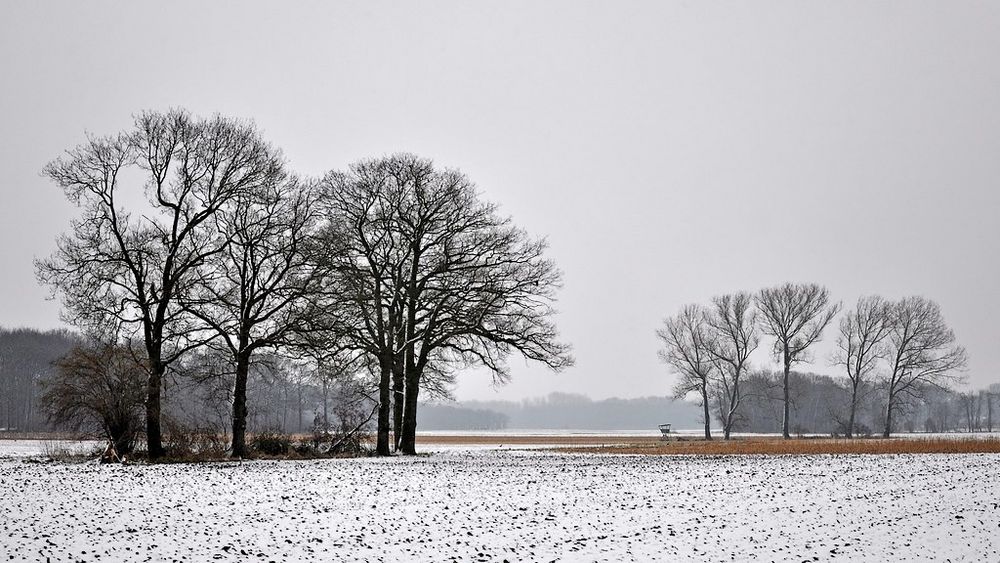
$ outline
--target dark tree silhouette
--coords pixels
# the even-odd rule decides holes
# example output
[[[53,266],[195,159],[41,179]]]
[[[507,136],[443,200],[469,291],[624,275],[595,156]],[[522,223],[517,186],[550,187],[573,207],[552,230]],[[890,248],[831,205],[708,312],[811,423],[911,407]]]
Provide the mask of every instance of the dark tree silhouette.
[[[811,345],[820,340],[823,331],[840,309],[839,303],[831,305],[827,289],[815,284],[795,284],[787,283],[777,287],[761,290],[755,297],[762,325],[763,332],[775,338],[774,353],[783,363],[783,405],[782,434],[786,439],[790,437],[790,398],[789,375],[793,365],[805,360],[804,354]]]
[[[666,319],[662,328],[656,332],[663,345],[659,353],[661,360],[670,365],[679,377],[674,386],[674,398],[682,398],[692,392],[698,393],[704,419],[704,437],[711,441],[710,387],[721,366],[717,357],[712,351],[715,345],[713,341],[714,336],[707,309],[699,305],[686,305],[676,316]]]
[[[215,229],[228,244],[219,252],[206,259],[195,271],[196,275],[190,291],[178,297],[183,307],[219,336],[215,340],[229,355],[234,365],[231,456],[239,458],[246,456],[247,385],[253,353],[289,344],[305,326],[304,320],[308,313],[308,301],[317,286],[318,275],[303,249],[314,225],[313,203],[308,190],[275,166],[257,188],[239,194],[220,207],[214,218]]]
[[[144,383],[145,370],[128,348],[119,345],[103,343],[88,343],[74,348],[58,362],[55,376],[46,383],[42,401],[53,422],[79,429],[99,427],[105,437],[113,444],[119,457],[132,453],[137,435],[142,431],[142,408],[145,388]]]
[[[188,290],[195,268],[228,246],[229,241],[219,236],[212,219],[221,208],[243,192],[267,183],[281,165],[278,153],[263,140],[252,125],[217,116],[209,119],[194,118],[185,111],[175,110],[166,113],[146,112],[137,115],[133,130],[106,137],[94,137],[46,166],[43,172],[60,186],[71,201],[82,208],[82,216],[73,221],[70,232],[58,238],[58,249],[50,258],[36,263],[39,278],[62,297],[66,321],[85,328],[115,326],[124,339],[138,335],[146,350],[146,432],[149,457],[156,459],[164,454],[160,425],[162,380],[167,368],[189,349],[202,343],[189,340],[196,332],[177,303],[177,296]],[[137,200],[144,193],[147,205],[128,210],[124,203]]]
[[[326,255],[339,275],[332,285],[342,296],[338,307],[328,307],[334,318],[330,325],[343,335],[345,346],[371,355],[379,364],[379,418],[378,451],[387,453],[391,394],[398,394],[402,375],[403,406],[398,448],[405,454],[414,454],[419,393],[426,376],[447,377],[451,366],[480,364],[488,368],[499,382],[509,378],[506,360],[513,351],[558,370],[573,363],[567,346],[557,341],[552,305],[561,277],[553,263],[544,258],[545,242],[533,240],[498,214],[496,205],[480,201],[473,184],[459,171],[435,169],[432,162],[406,153],[355,164],[348,173],[332,173],[324,180],[326,198],[331,202]]]
[[[760,339],[757,324],[757,315],[753,305],[753,295],[744,292],[713,297],[713,306],[707,318],[712,330],[709,342],[709,352],[719,364],[718,377],[714,385],[718,412],[723,426],[724,437],[727,441],[738,418],[738,410],[742,401],[741,386],[742,379],[749,370],[749,357],[759,345]]]
[[[886,390],[886,402],[883,435],[888,438],[892,432],[893,416],[911,399],[918,399],[927,386],[940,386],[960,378],[960,371],[966,367],[967,357],[965,349],[957,345],[955,335],[945,321],[937,303],[922,297],[906,297],[892,305],[890,314],[891,330],[887,339],[887,356],[889,363],[889,374],[885,382]]]
[[[864,384],[872,378],[880,360],[884,358],[886,352],[883,343],[891,330],[891,305],[879,296],[860,297],[853,311],[848,311],[840,321],[837,348],[833,357],[834,365],[844,366],[846,372],[850,395],[849,412],[846,433],[847,438],[853,438],[859,394]]]

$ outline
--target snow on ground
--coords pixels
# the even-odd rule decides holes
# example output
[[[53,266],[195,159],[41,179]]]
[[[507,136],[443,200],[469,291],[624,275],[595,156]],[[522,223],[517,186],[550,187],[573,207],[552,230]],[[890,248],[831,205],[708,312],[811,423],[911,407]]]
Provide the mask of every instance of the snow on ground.
[[[801,561],[1000,560],[999,455],[706,457],[616,456],[448,448],[428,457],[129,466],[30,462],[19,459],[0,460],[0,552],[17,561],[332,561],[463,561],[778,560]]]
[[[0,458],[52,457],[66,455],[87,455],[92,454],[99,455],[105,443],[94,440],[13,440],[1,439],[0,444]]]

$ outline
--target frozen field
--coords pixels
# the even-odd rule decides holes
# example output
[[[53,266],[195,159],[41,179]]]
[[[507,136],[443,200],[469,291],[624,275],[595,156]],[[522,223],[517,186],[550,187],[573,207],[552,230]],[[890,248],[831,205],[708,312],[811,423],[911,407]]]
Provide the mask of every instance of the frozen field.
[[[615,561],[626,560],[897,561],[901,560],[1000,561],[1000,455],[965,455],[766,457],[647,457],[575,455],[541,452],[444,449],[431,456],[411,458],[143,466],[108,466],[0,460],[0,552],[17,561],[321,561],[344,560],[377,561]]]

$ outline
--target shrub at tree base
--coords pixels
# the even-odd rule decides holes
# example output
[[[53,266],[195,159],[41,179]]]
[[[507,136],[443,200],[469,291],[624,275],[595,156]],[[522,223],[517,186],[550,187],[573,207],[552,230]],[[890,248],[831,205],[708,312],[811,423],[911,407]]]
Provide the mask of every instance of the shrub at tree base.
[[[251,441],[251,450],[259,454],[273,456],[284,455],[288,453],[291,448],[292,441],[289,436],[276,430],[265,430],[254,435]]]

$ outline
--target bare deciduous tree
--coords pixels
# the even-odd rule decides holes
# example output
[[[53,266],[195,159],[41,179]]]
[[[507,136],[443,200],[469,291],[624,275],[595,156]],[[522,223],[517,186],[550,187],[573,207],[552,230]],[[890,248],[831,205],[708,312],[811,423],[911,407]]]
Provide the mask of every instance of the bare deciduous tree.
[[[114,446],[119,457],[132,453],[137,436],[142,428],[142,407],[144,395],[144,368],[135,358],[131,351],[121,346],[103,343],[91,343],[73,348],[65,357],[58,361],[55,377],[46,383],[42,400],[53,422],[69,425],[76,428],[97,427]]]
[[[557,341],[551,304],[561,276],[552,263],[544,258],[545,242],[531,240],[507,219],[498,216],[496,206],[479,201],[474,185],[458,171],[436,170],[431,161],[405,154],[355,164],[347,174],[329,174],[323,183],[330,210],[324,239],[330,241],[322,255],[332,264],[331,285],[344,293],[339,306],[327,305],[333,332],[343,336],[342,346],[378,359],[380,407],[377,453],[388,453],[391,394],[395,396],[398,449],[407,454],[414,454],[419,393],[426,377],[448,380],[451,365],[484,364],[500,382],[507,378],[506,359],[513,351],[558,370],[572,363],[568,347]]]
[[[719,363],[718,378],[714,385],[718,412],[723,427],[724,439],[729,440],[734,425],[738,418],[738,411],[742,398],[740,385],[743,377],[749,369],[749,357],[758,346],[760,341],[757,324],[757,315],[753,305],[753,297],[750,293],[741,292],[713,298],[713,307],[707,318],[713,333],[709,342],[709,351]]]
[[[884,358],[886,352],[882,344],[891,331],[891,305],[878,295],[859,298],[854,310],[847,312],[840,322],[836,350],[833,356],[834,365],[844,366],[847,374],[850,395],[849,412],[846,435],[849,438],[854,436],[857,406],[862,385],[870,380],[880,360]]]
[[[233,360],[235,374],[232,410],[232,457],[243,458],[246,454],[247,382],[254,353],[259,350],[274,349],[287,344],[305,325],[303,321],[308,312],[308,301],[317,285],[318,277],[303,248],[314,224],[313,203],[306,188],[287,176],[275,154],[272,167],[256,188],[239,194],[220,208],[214,219],[217,233],[229,243],[198,267],[191,291],[181,296],[179,301],[185,309],[218,335],[217,339]]]
[[[787,284],[762,290],[756,295],[756,303],[760,314],[763,332],[775,338],[774,353],[783,363],[783,409],[782,432],[786,439],[790,437],[790,413],[789,376],[792,365],[805,360],[804,354],[808,348],[820,339],[823,331],[840,309],[839,303],[831,305],[828,290],[816,284]]]
[[[569,346],[560,342],[553,319],[555,294],[561,283],[561,272],[544,256],[547,246],[543,240],[534,240],[499,214],[496,205],[480,200],[473,183],[463,174],[454,170],[435,170],[431,162],[408,155],[399,155],[396,173],[408,188],[406,205],[400,214],[400,229],[409,246],[409,269],[404,279],[406,343],[404,350],[405,386],[404,418],[400,448],[404,454],[414,454],[419,393],[431,366],[460,365],[481,365],[489,369],[497,382],[509,380],[507,359],[513,352],[557,371],[573,364]]]
[[[680,399],[693,392],[698,394],[703,410],[705,439],[712,440],[709,396],[710,386],[720,366],[717,358],[713,351],[715,347],[713,330],[709,320],[709,311],[700,305],[686,305],[676,316],[666,319],[662,328],[657,331],[657,335],[664,345],[659,351],[659,357],[672,368],[679,377],[674,386],[674,396]]]
[[[161,384],[167,368],[189,348],[187,338],[193,334],[175,300],[187,288],[193,269],[226,246],[214,231],[212,217],[234,196],[267,180],[277,163],[275,154],[252,125],[224,118],[197,119],[181,110],[164,113],[146,112],[137,115],[132,131],[102,138],[93,138],[46,166],[44,173],[62,187],[69,199],[83,209],[83,216],[72,223],[71,232],[58,239],[58,249],[51,258],[37,262],[38,277],[62,296],[66,320],[83,327],[117,324],[126,338],[138,333],[144,343],[147,357],[146,427],[148,455],[153,459],[164,455],[160,425]],[[127,210],[124,203],[137,200],[144,192],[147,200],[145,207]]]
[[[919,398],[926,386],[940,386],[959,379],[959,372],[966,367],[967,355],[964,348],[955,344],[955,335],[945,322],[937,303],[922,297],[913,296],[904,298],[891,306],[891,330],[887,340],[887,356],[889,363],[889,373],[886,383],[886,403],[883,435],[888,438],[892,430],[893,415],[906,404],[906,400]]]
[[[401,190],[392,185],[392,177],[382,161],[364,161],[353,165],[347,173],[331,172],[320,183],[323,223],[318,236],[318,243],[312,249],[314,260],[324,268],[323,291],[318,298],[311,323],[315,327],[314,348],[323,349],[330,355],[355,354],[362,365],[374,364],[378,394],[376,449],[377,455],[389,455],[393,372],[398,359],[397,350],[400,346],[403,308],[402,277],[406,266],[407,250],[395,227],[395,216],[401,204]]]

